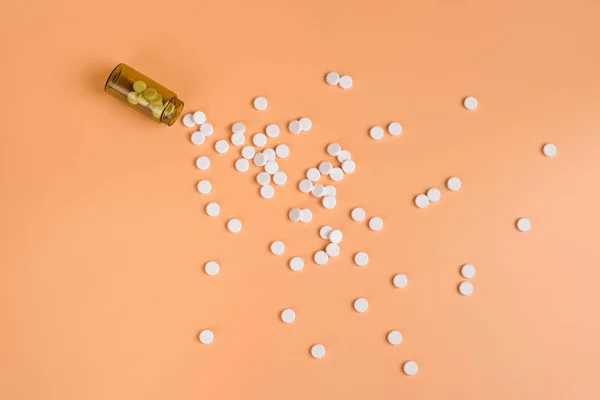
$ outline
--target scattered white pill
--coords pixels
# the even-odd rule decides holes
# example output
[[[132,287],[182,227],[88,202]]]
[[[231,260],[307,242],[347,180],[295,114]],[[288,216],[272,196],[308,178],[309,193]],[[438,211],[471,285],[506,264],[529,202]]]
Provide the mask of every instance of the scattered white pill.
[[[478,107],[478,101],[475,97],[471,96],[465,98],[463,104],[466,109],[471,111]]]
[[[275,150],[277,157],[282,158],[282,159],[288,157],[290,153],[290,151],[289,147],[285,144],[281,144],[275,147],[277,148]]]
[[[269,173],[271,175],[275,174],[279,169],[278,163],[274,161],[268,161],[265,165],[265,172]]]
[[[291,259],[290,258],[289,267],[294,271],[298,271],[302,270],[304,266],[304,262],[302,258],[296,256]]]
[[[435,188],[430,188],[426,193],[427,198],[432,202],[436,202],[436,201],[440,200],[441,196],[441,192],[439,189]]]
[[[265,165],[267,161],[265,155],[261,153],[256,153],[253,159],[255,165],[261,167]]]
[[[360,313],[367,311],[368,307],[368,302],[366,299],[362,298],[359,298],[355,300],[353,304],[355,310]]]
[[[304,193],[308,193],[312,191],[313,187],[313,183],[308,179],[304,179],[299,182],[299,190]]]
[[[343,179],[344,175],[344,173],[342,169],[338,167],[334,167],[331,171],[329,175],[330,178],[334,181],[339,181]]]
[[[204,134],[200,131],[196,131],[191,134],[191,142],[195,145],[200,145],[204,143],[205,142],[205,138]]]
[[[194,111],[192,118],[194,123],[198,125],[204,124],[205,123],[207,119],[205,114],[204,113],[200,111],[196,111],[195,113]]]
[[[267,138],[265,134],[261,133],[257,133],[253,136],[252,140],[253,144],[258,147],[262,147],[266,145],[267,141]]]
[[[375,140],[379,140],[383,138],[384,134],[383,128],[379,126],[372,126],[374,127],[370,128],[369,133],[370,137]]]
[[[189,113],[191,114],[186,114],[183,118],[183,125],[189,128],[194,126],[195,124],[193,120],[193,114]]]
[[[407,279],[406,275],[402,274],[396,274],[393,278],[393,285],[398,288],[404,288],[407,284]]]
[[[212,217],[218,216],[220,212],[220,208],[219,204],[215,202],[210,202],[212,203],[208,203],[205,208],[205,212],[208,213],[206,214]]]
[[[246,131],[246,125],[240,122],[237,122],[233,124],[231,130],[232,128],[232,133],[236,134],[244,134]]]
[[[347,150],[343,150],[339,152],[337,156],[337,160],[341,163],[342,163],[347,160],[350,160],[351,158],[351,153]]]
[[[389,134],[393,136],[397,136],[401,134],[402,130],[402,127],[400,123],[396,122],[392,122],[388,125],[387,129]]]
[[[273,241],[270,246],[270,248],[271,252],[275,255],[280,255],[284,253],[285,247],[284,243],[281,241]]]
[[[459,178],[455,177],[452,177],[448,179],[447,184],[447,188],[452,191],[458,191],[460,188],[462,184]]]
[[[323,265],[327,263],[329,259],[329,257],[326,252],[321,250],[322,251],[317,251],[314,255],[314,262],[318,265]]]
[[[276,158],[276,154],[274,150],[270,148],[266,148],[261,152],[265,155],[267,162],[272,161],[274,161]]]
[[[258,173],[256,177],[257,183],[262,186],[269,184],[271,180],[271,176],[266,172],[262,171],[263,172]]]
[[[518,230],[522,232],[526,232],[530,230],[531,228],[531,221],[527,218],[519,218],[517,221],[517,226]]]
[[[461,275],[465,278],[469,279],[474,277],[476,272],[475,267],[471,264],[466,264],[461,267]]]
[[[294,222],[297,222],[301,220],[302,213],[300,208],[293,208],[289,211],[288,215],[289,219]]]
[[[269,184],[265,184],[267,185],[261,186],[260,190],[260,194],[263,198],[268,199],[272,198],[274,196],[275,192],[274,187]]]
[[[311,355],[316,359],[320,359],[324,357],[326,353],[326,351],[325,347],[321,344],[316,344],[311,347]]]
[[[265,131],[266,135],[271,138],[274,138],[278,136],[280,132],[280,129],[278,125],[276,124],[270,124],[266,126]]]
[[[313,186],[312,193],[314,197],[320,198],[324,196],[325,194],[325,186],[321,184],[317,184]]]
[[[230,219],[227,224],[227,227],[229,231],[233,233],[237,233],[241,231],[242,227],[242,222],[238,219],[237,219],[233,218],[235,219]]]
[[[268,105],[268,102],[266,98],[261,96],[260,97],[256,97],[253,102],[255,109],[260,110],[262,110],[261,111],[266,109]]]
[[[368,264],[369,260],[369,257],[367,253],[363,252],[357,252],[354,257],[354,261],[356,265],[362,267]]]
[[[363,221],[366,215],[366,213],[364,209],[359,207],[352,209],[351,213],[351,217],[354,221],[358,222]]]
[[[214,127],[209,123],[205,123],[201,125],[200,130],[206,137],[211,136],[214,132]]]
[[[337,201],[335,196],[324,196],[322,200],[322,204],[324,208],[328,209],[332,209],[335,208]]]
[[[294,120],[289,123],[288,128],[289,132],[293,134],[298,134],[302,131],[302,127],[299,121],[295,120]]]
[[[240,146],[244,145],[245,141],[245,135],[240,133],[234,133],[236,134],[232,134],[230,139],[232,144],[236,146]]]
[[[415,205],[419,208],[424,208],[428,206],[429,204],[429,199],[426,195],[422,194],[420,194],[415,197]]]
[[[313,217],[313,214],[311,210],[306,208],[305,208],[301,210],[301,220],[302,222],[307,223],[311,221]]]
[[[333,229],[331,226],[325,225],[327,226],[322,226],[319,231],[319,235],[322,239],[327,240],[329,240],[329,236]]]
[[[343,233],[338,229],[334,229],[330,232],[329,236],[329,240],[333,243],[339,244],[343,239]]]
[[[336,186],[330,185],[326,185],[325,188],[325,195],[328,196],[336,196],[337,191],[335,187]]]
[[[301,126],[301,129],[306,132],[307,131],[309,131],[312,127],[312,121],[310,118],[306,117],[302,117],[299,121]]]
[[[325,251],[329,257],[335,257],[339,255],[341,251],[341,249],[339,245],[335,243],[329,243],[326,247]]]
[[[197,186],[197,190],[202,194],[206,194],[210,193],[212,186],[209,180],[202,180],[198,182]]]
[[[462,294],[463,296],[467,296],[472,294],[474,289],[472,283],[465,281],[464,281],[460,283],[458,289],[461,295]]]
[[[217,153],[222,154],[226,153],[228,151],[229,147],[229,145],[227,141],[225,140],[217,140],[219,141],[215,142],[215,146],[214,146]]]
[[[340,79],[340,75],[336,72],[329,72],[328,74],[327,72],[325,79],[328,84],[332,86],[335,86],[339,84]]]
[[[309,168],[306,173],[306,176],[310,181],[315,182],[319,180],[321,175],[321,174],[317,168]]]
[[[275,184],[280,186],[285,184],[287,181],[287,175],[286,173],[282,171],[279,171],[274,174],[272,179]]]
[[[210,166],[210,159],[206,156],[201,156],[197,158],[196,163],[197,168],[201,170],[207,170]]]
[[[548,157],[554,157],[557,153],[557,149],[556,145],[552,144],[549,143],[544,145],[542,150],[544,155]]]
[[[253,159],[256,153],[254,147],[250,146],[244,146],[241,151],[242,157],[248,160]]]
[[[211,330],[205,329],[200,332],[199,337],[200,342],[204,344],[209,344],[213,342],[214,338],[214,334]]]
[[[329,155],[333,157],[335,157],[340,153],[341,149],[341,148],[340,144],[334,142],[329,144],[328,145],[326,150]]]
[[[324,161],[320,163],[318,167],[319,172],[323,175],[329,175],[333,167],[332,163],[328,161]]]
[[[415,375],[418,371],[418,366],[416,362],[412,361],[407,361],[403,366],[403,370],[405,374],[410,376]]]
[[[356,163],[352,160],[346,160],[342,163],[341,167],[344,173],[352,173],[355,171],[356,167]]]
[[[295,312],[291,309],[284,309],[281,313],[281,319],[283,322],[288,324],[293,322],[294,321],[296,316]]]
[[[344,89],[348,89],[352,87],[353,83],[353,81],[351,77],[347,75],[343,75],[345,76],[341,76],[339,82],[339,86]]]
[[[240,172],[244,172],[248,171],[249,167],[249,162],[248,160],[244,158],[239,158],[241,159],[236,160],[235,165],[236,170]]]
[[[204,268],[206,273],[207,274],[211,276],[217,275],[219,271],[219,267],[220,268],[218,263],[214,261],[210,261],[206,263]]]
[[[372,217],[369,221],[369,228],[374,231],[378,231],[382,229],[383,227],[383,220],[379,217]]]
[[[388,342],[393,345],[397,345],[401,343],[402,339],[402,335],[399,331],[393,330],[388,333],[387,338]]]

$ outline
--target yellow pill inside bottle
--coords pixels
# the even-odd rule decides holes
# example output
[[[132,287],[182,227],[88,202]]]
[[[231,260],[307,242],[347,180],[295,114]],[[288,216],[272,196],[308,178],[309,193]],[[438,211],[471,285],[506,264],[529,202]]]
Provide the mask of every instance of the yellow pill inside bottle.
[[[140,93],[144,92],[145,89],[146,91],[147,85],[144,81],[135,81],[133,84],[133,88],[135,92]]]
[[[138,93],[137,96],[137,100],[140,105],[146,107],[150,104],[149,100],[148,100],[144,97],[142,93]]]
[[[133,105],[137,105],[138,103],[137,95],[139,95],[134,91],[130,92],[129,91],[127,98],[128,102]]]

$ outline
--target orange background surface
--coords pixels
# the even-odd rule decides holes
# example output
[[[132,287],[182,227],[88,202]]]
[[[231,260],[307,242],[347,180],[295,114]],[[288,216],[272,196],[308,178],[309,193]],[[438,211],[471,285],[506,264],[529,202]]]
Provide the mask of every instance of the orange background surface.
[[[0,159],[0,399],[180,399],[596,399],[600,397],[599,295],[600,59],[598,52],[600,2],[593,0],[549,1],[274,1],[21,1],[7,0],[0,5],[2,104]],[[175,91],[186,103],[186,111],[203,110],[217,130],[200,148],[189,143],[190,128],[157,125],[102,93],[107,74],[122,61]],[[243,120],[251,133],[303,116],[312,117],[313,130],[297,136],[284,132],[268,144],[288,143],[292,156],[280,163],[290,180],[270,201],[259,198],[254,169],[242,175],[232,168],[240,149],[217,156],[212,143],[228,136],[230,123]],[[296,188],[306,169],[327,158],[324,147],[338,140],[357,162],[357,172],[338,184],[338,206],[330,212]],[[326,223],[343,230],[342,255],[320,268],[308,260],[325,244],[316,233]],[[413,197],[431,187],[440,187],[454,174],[464,183],[457,194],[443,188],[441,201],[421,211],[414,206]],[[384,218],[385,229],[375,233],[349,219],[349,210],[356,205]],[[466,262],[476,265],[475,292],[470,298],[458,295],[459,267]],[[367,129],[394,120],[404,125],[401,137],[369,140]],[[353,76],[355,85],[347,91],[324,84],[324,74],[333,70]],[[293,206],[312,208],[315,217],[310,224],[290,223],[286,212]],[[310,358],[309,347],[318,341],[326,345],[328,353],[322,361]],[[210,219],[202,209],[209,200],[221,202],[222,216]],[[224,229],[227,217],[241,218],[244,230],[236,236]],[[362,249],[371,255],[367,268],[354,267],[351,256]],[[308,261],[303,272],[293,273],[286,261],[296,254]],[[384,338],[390,329],[399,329],[405,337],[400,346],[390,346]],[[390,278],[399,271],[408,275],[409,285],[403,290],[393,288]],[[194,186],[202,177],[213,181],[213,193],[202,197]],[[354,313],[351,301],[362,296],[371,301],[368,313]],[[513,223],[522,215],[532,219],[532,231],[519,234]],[[460,104],[464,96],[477,95],[481,107],[469,113]],[[268,253],[269,242],[278,239],[287,243],[284,257]],[[222,265],[218,277],[204,274],[203,264],[213,258]],[[289,326],[279,320],[280,310],[294,307],[298,319]],[[195,157],[206,154],[214,161],[208,172],[195,169]],[[217,335],[212,345],[201,345],[196,335],[206,327]],[[250,106],[257,94],[269,98],[269,109],[260,113]],[[402,374],[402,363],[411,359],[420,363],[416,377]],[[546,141],[558,145],[558,156],[548,160],[540,152]]]

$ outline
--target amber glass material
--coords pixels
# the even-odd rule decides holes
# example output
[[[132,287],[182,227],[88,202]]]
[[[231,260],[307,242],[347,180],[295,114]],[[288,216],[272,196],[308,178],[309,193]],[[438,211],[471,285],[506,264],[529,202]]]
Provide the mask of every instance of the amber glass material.
[[[105,86],[105,92],[157,122],[160,122],[170,126],[176,121],[182,110],[184,102],[177,98],[176,94],[139,72],[125,64],[118,64],[108,77]]]

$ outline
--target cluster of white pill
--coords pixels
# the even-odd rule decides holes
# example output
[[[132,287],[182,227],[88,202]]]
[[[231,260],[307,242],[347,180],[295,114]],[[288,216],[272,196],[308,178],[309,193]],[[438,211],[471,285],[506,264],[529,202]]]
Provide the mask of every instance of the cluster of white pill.
[[[335,229],[328,225],[324,226],[319,229],[319,236],[323,239],[329,241],[325,248],[316,252],[313,257],[314,262],[318,265],[323,265],[328,262],[330,257],[336,257],[340,255],[341,251],[340,245],[339,245],[343,238],[343,234],[340,229]]]
[[[288,125],[288,131],[291,133],[296,135],[301,133],[302,132],[309,132],[312,127],[312,121],[310,118],[306,117],[302,117],[301,119],[295,120],[290,121]]]
[[[420,194],[415,197],[414,201],[417,208],[425,208],[432,202],[438,202],[441,198],[441,191],[435,187],[427,190],[426,194]],[[460,179],[456,177],[452,177],[447,180],[446,185],[449,190],[454,191],[458,191],[462,185]]]
[[[352,87],[353,83],[353,79],[348,75],[339,76],[340,74],[332,71],[326,74],[325,79],[327,83],[331,86],[339,86],[344,89],[348,89]]]
[[[196,145],[200,145],[204,143],[207,137],[211,136],[214,132],[213,125],[207,122],[206,115],[200,111],[195,111],[197,112],[186,114],[183,118],[183,123],[186,127],[191,128],[197,126],[199,126],[198,130],[192,133],[190,137],[192,143]]]
[[[463,296],[467,296],[472,294],[474,289],[472,283],[468,281],[462,281],[458,287],[459,293],[463,295]],[[471,264],[466,264],[461,267],[460,274],[466,279],[472,279],[475,275],[475,267]]]
[[[387,127],[387,132],[392,136],[399,136],[402,132],[402,125],[397,122],[390,122]],[[372,139],[377,140],[381,140],[384,136],[384,129],[380,126],[372,126],[369,131],[369,135]]]
[[[289,210],[288,216],[291,221],[296,222],[300,222],[307,223],[311,221],[313,217],[313,214],[311,210],[307,208],[293,208]]]

